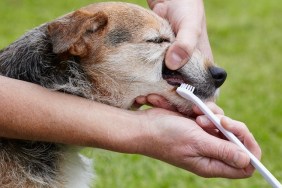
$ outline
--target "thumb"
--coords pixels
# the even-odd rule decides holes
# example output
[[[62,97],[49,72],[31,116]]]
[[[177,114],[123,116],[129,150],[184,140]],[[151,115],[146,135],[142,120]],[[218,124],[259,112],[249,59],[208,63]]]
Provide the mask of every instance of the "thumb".
[[[166,65],[169,69],[174,70],[178,69],[188,62],[196,48],[209,60],[213,63],[213,57],[209,41],[207,32],[205,24],[204,26],[203,24],[202,29],[192,29],[190,28],[193,23],[189,23],[186,27],[185,24],[182,25],[177,34],[175,42],[171,45],[166,54]]]
[[[224,140],[212,136],[208,136],[210,137],[206,139],[202,142],[201,141],[202,146],[199,147],[200,152],[205,156],[209,158],[212,158],[225,163],[233,167],[238,168],[243,168],[247,167],[250,163],[250,159],[248,155],[236,145],[228,141]]]
[[[166,56],[166,66],[170,69],[175,70],[179,68],[185,64],[189,60],[197,45],[202,34],[202,29],[201,22],[195,20],[189,19],[184,19],[178,24],[178,28],[174,28],[174,29],[176,33],[176,40],[168,50]]]
[[[166,54],[165,62],[167,67],[172,70],[176,70],[183,66],[183,65],[187,63],[193,52],[194,48],[195,47],[192,47],[191,43],[189,43],[185,45],[185,42],[181,41],[176,41],[171,45]]]

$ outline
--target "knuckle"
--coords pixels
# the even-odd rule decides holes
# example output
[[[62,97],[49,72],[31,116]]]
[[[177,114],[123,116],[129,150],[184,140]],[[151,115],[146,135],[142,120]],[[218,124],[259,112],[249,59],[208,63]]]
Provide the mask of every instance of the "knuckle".
[[[173,45],[177,47],[180,52],[182,49],[182,56],[186,56],[186,59],[190,57],[192,57],[192,55],[195,49],[196,45],[196,39],[194,38],[191,39],[186,37],[187,38],[182,37],[184,36],[178,35],[177,36],[176,40],[175,40]]]
[[[219,145],[218,154],[219,159],[221,159],[223,161],[232,161],[233,159],[233,154],[232,150],[230,146],[224,143],[223,143]]]
[[[258,159],[260,160],[262,155],[262,151],[258,144],[255,142],[255,146],[253,146],[257,149],[254,151],[253,152],[254,154],[257,158]]]
[[[237,120],[238,124],[237,126],[242,128],[243,129],[248,130],[248,129],[245,123],[238,121]]]
[[[202,28],[200,27],[195,27],[194,29],[195,35],[197,38],[201,38],[200,37],[202,33]]]
[[[195,22],[194,21],[191,25],[191,23],[187,24],[184,25],[183,28],[188,30],[190,31],[194,31],[191,34],[197,39],[201,37],[203,30],[200,24]],[[184,22],[186,18],[184,17],[181,19],[179,19],[183,21],[179,23],[183,23]]]

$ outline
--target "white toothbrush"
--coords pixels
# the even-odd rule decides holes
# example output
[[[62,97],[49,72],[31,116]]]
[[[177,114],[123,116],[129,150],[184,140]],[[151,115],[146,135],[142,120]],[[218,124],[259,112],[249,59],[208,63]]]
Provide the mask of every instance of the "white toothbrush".
[[[262,163],[250,152],[234,134],[227,130],[223,128],[218,117],[214,115],[214,114],[197,96],[193,94],[195,87],[192,86],[187,84],[180,84],[182,85],[176,89],[177,93],[184,98],[191,101],[197,105],[202,111],[215,125],[229,140],[237,145],[242,149],[249,155],[251,162],[251,163],[259,172],[265,179],[273,188],[282,188],[282,186],[278,180],[274,177]]]

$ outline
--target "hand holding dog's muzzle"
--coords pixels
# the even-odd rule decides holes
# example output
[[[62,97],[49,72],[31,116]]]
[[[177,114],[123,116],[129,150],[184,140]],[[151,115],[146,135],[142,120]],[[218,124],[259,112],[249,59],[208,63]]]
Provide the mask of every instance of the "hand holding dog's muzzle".
[[[169,69],[174,70],[178,69],[188,62],[193,53],[195,49],[199,49],[210,61],[213,61],[213,57],[208,37],[206,26],[206,21],[204,9],[204,5],[202,0],[173,0],[169,1],[163,0],[147,0],[150,8],[160,16],[168,20],[169,21],[176,36],[176,39],[170,48],[168,49],[166,57],[166,65]]]

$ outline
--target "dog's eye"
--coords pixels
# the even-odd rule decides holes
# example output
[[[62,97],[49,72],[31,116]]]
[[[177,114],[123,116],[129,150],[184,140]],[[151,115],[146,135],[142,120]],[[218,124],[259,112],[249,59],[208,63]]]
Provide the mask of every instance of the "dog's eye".
[[[151,43],[157,43],[158,44],[166,42],[170,42],[170,40],[166,38],[163,38],[159,37],[157,38],[146,40],[146,42]]]

